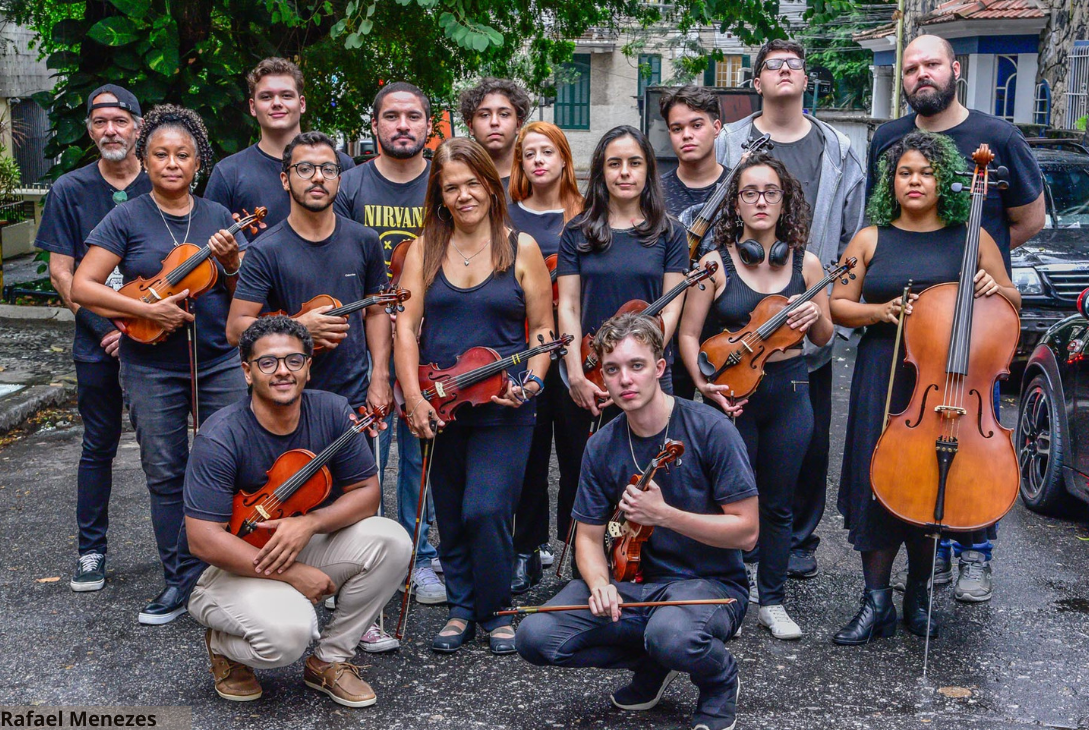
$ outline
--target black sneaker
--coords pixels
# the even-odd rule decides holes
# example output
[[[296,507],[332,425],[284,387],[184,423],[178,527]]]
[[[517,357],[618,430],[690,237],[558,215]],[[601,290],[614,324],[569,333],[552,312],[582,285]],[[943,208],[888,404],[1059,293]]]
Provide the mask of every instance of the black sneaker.
[[[106,556],[101,553],[89,553],[79,557],[74,575],[70,582],[71,590],[77,592],[86,592],[102,590],[105,582]]]
[[[140,624],[149,625],[162,625],[170,622],[187,612],[187,602],[178,587],[171,586],[166,588],[139,613],[138,620]]]
[[[813,551],[797,550],[790,553],[788,564],[788,577],[796,579],[808,579],[814,577],[818,574],[818,566]]]
[[[693,730],[733,730],[736,726],[736,711],[740,688],[740,677],[738,672],[734,681],[727,690],[724,697],[706,698],[701,693],[693,720]],[[713,708],[714,714],[708,713]]]
[[[612,693],[610,697],[612,704],[621,709],[631,711],[643,711],[651,709],[657,705],[669,685],[678,675],[678,671],[666,671],[664,675],[659,670],[652,671],[636,672],[630,683]]]

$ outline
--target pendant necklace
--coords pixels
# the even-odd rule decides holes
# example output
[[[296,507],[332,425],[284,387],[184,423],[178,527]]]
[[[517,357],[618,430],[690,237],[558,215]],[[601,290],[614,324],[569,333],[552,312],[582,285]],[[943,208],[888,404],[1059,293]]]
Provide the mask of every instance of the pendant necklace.
[[[151,197],[156,207],[173,242],[173,246],[176,247],[181,243],[176,239],[168,222],[166,219],[161,207],[155,199],[154,192]],[[187,228],[182,242],[187,242],[191,228],[191,223],[193,208],[193,202],[190,195],[189,202],[189,210],[187,216]]]
[[[450,242],[457,252],[463,259],[464,266],[468,266],[471,260],[481,253],[488,245],[487,243],[483,244],[478,251],[467,257],[465,255],[453,240],[451,237]]]
[[[628,435],[629,449],[636,469],[640,475],[644,474],[645,470],[639,466],[638,462],[634,453],[630,423],[626,420],[627,431]],[[675,398],[670,405],[669,413],[667,420],[662,448],[658,451],[664,449],[665,444],[669,442],[669,431]]]

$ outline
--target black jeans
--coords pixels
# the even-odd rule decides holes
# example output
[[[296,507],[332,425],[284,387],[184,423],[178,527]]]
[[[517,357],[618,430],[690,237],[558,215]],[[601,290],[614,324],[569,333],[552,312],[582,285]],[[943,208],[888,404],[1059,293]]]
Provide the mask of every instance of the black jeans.
[[[811,552],[817,549],[820,539],[815,533],[825,511],[828,474],[831,418],[832,363],[830,362],[809,373],[809,395],[813,413],[813,431],[809,446],[802,463],[795,491],[793,505],[793,520],[792,549]]]
[[[123,396],[119,378],[119,360],[112,359],[104,362],[76,362],[77,392],[77,405],[84,427],[82,450],[77,473],[77,499],[78,549],[80,554],[107,553],[108,508],[112,489],[112,462],[116,455],[122,427]]]
[[[561,479],[577,484],[579,468],[576,464],[572,475],[571,459],[562,457],[575,449],[571,436],[573,430],[567,427],[562,417],[563,399],[570,399],[562,383],[557,367],[553,365],[545,377],[545,392],[536,399],[536,420],[520,498],[515,514],[514,533],[514,549],[516,553],[529,554],[540,545],[549,541],[549,472],[553,440],[555,440]]]

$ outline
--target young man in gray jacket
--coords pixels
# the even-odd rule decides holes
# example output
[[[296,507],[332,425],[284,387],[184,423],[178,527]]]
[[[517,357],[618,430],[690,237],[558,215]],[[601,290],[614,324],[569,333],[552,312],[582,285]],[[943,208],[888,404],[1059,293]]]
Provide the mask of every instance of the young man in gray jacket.
[[[753,87],[763,98],[763,110],[725,127],[716,140],[716,158],[727,169],[733,168],[743,155],[743,144],[753,137],[770,134],[774,146],[769,154],[782,162],[800,182],[814,215],[808,247],[824,265],[839,259],[851,239],[864,223],[865,170],[845,134],[803,112],[803,99],[807,85],[804,48],[796,42],[776,39],[764,44],[755,58]],[[814,533],[823,515],[828,472],[828,458],[831,412],[832,342],[818,349],[805,341],[805,352],[809,373],[809,391],[815,417],[814,432],[795,490],[792,547],[789,569],[792,578],[810,578],[818,573],[814,553],[820,540]]]

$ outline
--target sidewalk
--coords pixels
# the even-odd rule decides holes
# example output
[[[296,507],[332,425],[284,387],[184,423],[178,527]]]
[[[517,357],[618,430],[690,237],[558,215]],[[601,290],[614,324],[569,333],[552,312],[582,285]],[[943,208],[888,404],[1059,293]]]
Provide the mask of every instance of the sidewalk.
[[[0,435],[20,425],[28,418],[43,408],[62,404],[76,396],[75,372],[71,354],[74,325],[69,311],[40,307],[18,307],[0,304]]]

